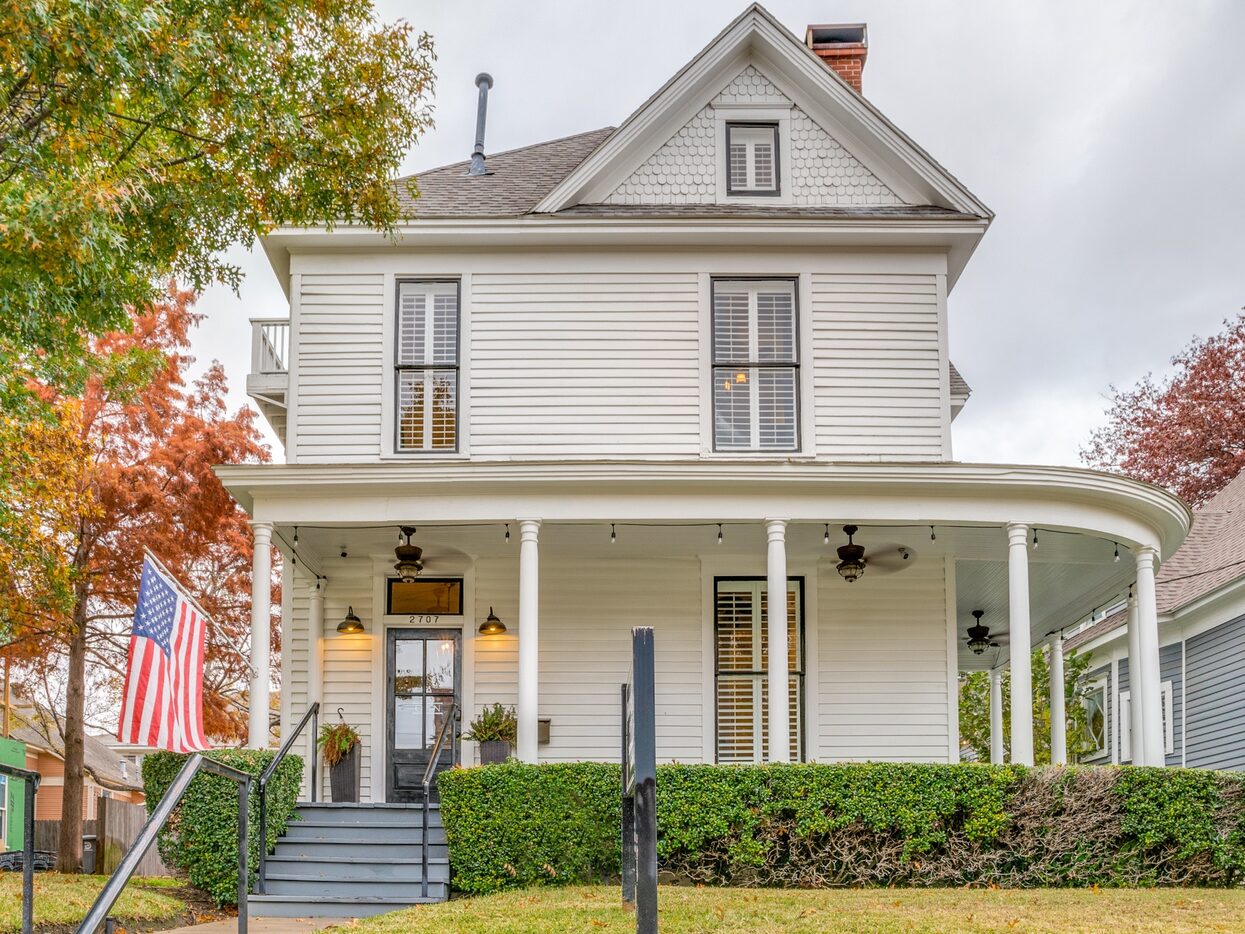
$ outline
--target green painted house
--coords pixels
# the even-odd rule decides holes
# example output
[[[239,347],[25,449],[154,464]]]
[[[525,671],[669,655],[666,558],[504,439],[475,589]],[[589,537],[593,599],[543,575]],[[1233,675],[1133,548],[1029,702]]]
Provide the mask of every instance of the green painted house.
[[[24,786],[20,781],[6,780],[6,776],[0,775],[0,850],[20,849],[23,844],[24,810]],[[26,744],[18,740],[0,737],[0,763],[20,768],[26,768]]]

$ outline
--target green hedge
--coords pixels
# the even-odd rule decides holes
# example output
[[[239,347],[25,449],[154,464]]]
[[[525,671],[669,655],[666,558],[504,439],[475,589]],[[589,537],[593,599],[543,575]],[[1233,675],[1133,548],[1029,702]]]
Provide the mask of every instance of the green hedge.
[[[237,785],[232,780],[202,771],[195,777],[159,839],[160,853],[166,863],[186,872],[192,885],[208,894],[218,906],[236,905],[238,880]],[[303,765],[300,756],[290,754],[278,767],[267,787],[267,845],[270,852],[295,812]],[[144,788],[149,810],[155,809],[188,756],[169,752],[158,752],[144,757],[142,767]],[[207,757],[257,777],[273,759],[275,751],[226,749],[206,753]],[[249,802],[250,884],[254,882],[260,843],[258,805],[258,781],[252,782]]]
[[[1245,776],[1194,770],[1096,767],[1028,769],[1010,766],[889,764],[660,767],[658,773],[659,866],[667,882],[805,887],[859,885],[1138,886],[1169,885],[1230,886],[1245,874]],[[444,772],[438,779],[455,889],[475,894],[534,884],[614,879],[619,875],[619,767],[595,763],[536,766],[510,764]]]

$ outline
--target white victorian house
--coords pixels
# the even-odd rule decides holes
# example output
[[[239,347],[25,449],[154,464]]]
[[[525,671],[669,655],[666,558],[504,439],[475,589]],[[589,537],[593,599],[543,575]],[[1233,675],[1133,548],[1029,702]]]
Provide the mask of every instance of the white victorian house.
[[[494,702],[518,707],[518,757],[524,761],[613,760],[619,756],[619,684],[627,678],[631,627],[655,627],[659,759],[698,762],[887,760],[958,762],[957,672],[1011,664],[1013,761],[1032,762],[1029,650],[1134,586],[1139,634],[1137,695],[1145,730],[1161,731],[1154,576],[1159,562],[1183,542],[1191,516],[1177,498],[1147,485],[1083,469],[963,463],[953,459],[951,424],[970,394],[947,354],[955,285],[992,220],[988,207],[859,93],[866,38],[863,26],[810,27],[803,41],[753,4],[620,125],[482,158],[486,174],[470,174],[467,161],[419,174],[397,239],[351,227],[275,230],[264,245],[289,299],[289,318],[256,320],[250,392],[285,444],[285,463],[219,467],[222,481],[254,519],[256,581],[268,580],[269,541],[285,554],[281,708],[287,734],[313,700],[361,729],[363,800],[410,801],[444,714],[457,701],[467,719]],[[256,587],[252,736],[261,738],[269,684],[267,589]],[[400,574],[394,565],[404,526],[423,555]],[[976,609],[989,636],[968,645]],[[1055,758],[1062,758],[1062,717],[1056,716]]]

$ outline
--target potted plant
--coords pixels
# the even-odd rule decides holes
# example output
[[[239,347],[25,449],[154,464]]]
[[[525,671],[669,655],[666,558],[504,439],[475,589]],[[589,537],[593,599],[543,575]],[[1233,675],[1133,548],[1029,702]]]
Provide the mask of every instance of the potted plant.
[[[484,708],[470,725],[465,738],[479,744],[480,763],[483,765],[503,763],[510,757],[517,733],[517,720],[514,708],[506,708],[499,703]]]
[[[359,734],[353,727],[343,721],[333,724],[325,724],[320,731],[318,742],[330,771],[331,800],[335,802],[359,802],[360,776]]]

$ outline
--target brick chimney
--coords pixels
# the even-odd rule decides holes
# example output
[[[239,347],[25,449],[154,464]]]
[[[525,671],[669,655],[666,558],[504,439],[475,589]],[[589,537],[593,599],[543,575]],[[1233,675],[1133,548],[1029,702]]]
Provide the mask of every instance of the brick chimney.
[[[809,25],[806,30],[805,44],[830,68],[860,94],[862,86],[861,79],[868,49],[866,24]]]

